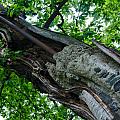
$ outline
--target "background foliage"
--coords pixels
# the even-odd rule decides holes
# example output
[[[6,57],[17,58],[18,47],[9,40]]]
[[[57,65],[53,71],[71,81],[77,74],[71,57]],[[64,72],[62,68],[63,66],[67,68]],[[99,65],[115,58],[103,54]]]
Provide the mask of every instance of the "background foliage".
[[[119,0],[74,0],[70,0],[61,8],[60,12],[64,19],[64,23],[62,27],[64,28],[65,34],[75,37],[80,40],[90,41],[90,38],[94,37],[97,39],[110,46],[113,46],[114,41],[115,42],[119,43],[120,39],[120,4]],[[12,16],[14,13],[14,15],[18,15],[22,12],[23,12],[28,16],[32,18],[35,17],[37,18],[36,21],[32,21],[34,22],[32,23],[38,27],[42,27],[56,8],[56,6],[63,0],[1,0],[1,1],[5,6],[9,6],[8,9],[8,15]],[[63,32],[56,26],[61,23],[61,18],[59,14],[54,20],[50,26],[51,29],[56,31],[59,32]]]
[[[120,4],[119,0],[70,0],[61,8],[60,13],[64,20],[61,30],[58,26],[62,21],[60,15],[56,17],[50,26],[51,30],[74,37],[79,40],[91,44],[91,40],[93,37],[110,47],[113,47],[120,50]],[[6,48],[2,58],[0,58],[0,87],[1,87],[0,92],[1,95],[0,100],[0,112],[4,117],[8,117],[10,120],[15,119],[35,119],[35,120],[43,118],[43,117],[48,120],[48,118],[53,119],[55,118],[60,120],[64,119],[68,119],[73,113],[69,110],[65,108],[61,105],[55,105],[47,99],[46,94],[45,96],[41,94],[36,90],[33,87],[31,83],[26,81],[23,77],[19,77],[14,71],[10,71],[6,65],[9,59],[15,60],[16,56],[20,56],[20,52],[14,53],[7,49]],[[45,23],[53,12],[57,9],[56,8],[62,0],[0,0],[0,1],[7,9],[7,14],[12,17],[16,16],[21,15],[21,13],[26,15],[27,17],[26,19],[34,25],[38,27],[43,27]],[[3,49],[1,44],[1,50]],[[35,18],[33,19],[30,18]]]

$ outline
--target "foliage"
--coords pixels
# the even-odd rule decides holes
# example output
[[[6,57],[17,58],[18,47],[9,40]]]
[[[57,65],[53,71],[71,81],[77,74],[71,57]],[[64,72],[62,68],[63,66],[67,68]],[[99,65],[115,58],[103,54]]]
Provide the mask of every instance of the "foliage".
[[[65,108],[61,105],[57,107],[48,99],[47,99],[46,95],[43,95],[33,88],[32,83],[28,82],[23,78],[18,77],[14,72],[11,72],[8,78],[4,77],[7,75],[8,77],[8,74],[6,70],[1,67],[0,68],[0,77],[2,78],[1,81],[2,83],[4,80],[4,87],[1,94],[0,101],[1,101],[0,106],[1,107],[0,112],[2,115],[3,116],[10,120],[15,120],[13,119],[19,120],[23,119],[24,120],[30,119],[37,120],[43,119],[43,118],[47,120],[48,119],[55,119],[64,120],[65,118],[69,118],[70,111]],[[3,86],[3,83],[2,84]]]
[[[0,66],[0,75],[1,81],[0,79],[1,84],[1,86],[0,84],[2,90],[1,90],[0,105],[0,112],[4,118],[5,117],[9,120],[27,120],[31,119],[35,120],[46,119],[46,120],[51,119],[51,120],[56,119],[63,120],[67,118],[68,119],[72,113],[74,115],[70,110],[62,106],[64,105],[55,106],[54,103],[47,98],[47,95],[43,95],[39,93],[36,89],[34,89],[31,82],[27,82],[24,78],[18,76],[15,72],[11,72],[7,70]],[[4,85],[4,89],[3,87]]]
[[[92,41],[91,40],[94,36],[97,40],[101,41],[107,45],[115,47],[113,44],[115,42],[119,43],[120,39],[120,4],[119,0],[74,0],[70,0],[61,8],[60,12],[64,19],[64,23],[62,27],[67,35],[73,36],[81,41],[83,40],[88,43]],[[42,27],[53,12],[56,8],[56,6],[63,0],[3,0],[0,1],[4,3],[4,5],[9,5],[8,11],[8,15],[12,16],[14,14],[18,15],[22,12],[26,14],[28,16],[32,18],[37,18],[37,20],[32,22],[38,27]],[[50,26],[51,29],[58,32],[63,32],[57,25],[61,23],[61,17],[58,15],[54,20]]]

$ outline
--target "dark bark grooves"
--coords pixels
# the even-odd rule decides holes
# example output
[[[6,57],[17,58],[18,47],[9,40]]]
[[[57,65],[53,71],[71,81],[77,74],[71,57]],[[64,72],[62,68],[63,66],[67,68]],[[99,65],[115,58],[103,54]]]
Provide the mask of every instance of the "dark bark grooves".
[[[120,78],[119,71],[119,64],[103,53],[100,50],[91,48],[91,47],[83,43],[81,43],[70,37],[61,35],[47,30],[37,28],[32,26],[21,18],[12,19],[10,18],[4,18],[11,22],[20,30],[16,30],[16,29],[5,22],[0,20],[0,33],[6,35],[6,39],[8,46],[13,50],[24,50],[25,54],[14,63],[11,67],[15,69],[19,74],[23,74],[28,80],[32,82],[37,89],[42,92],[48,93],[51,100],[55,100],[65,105],[73,110],[79,115],[89,120],[110,120],[114,119],[119,120],[119,113],[120,115],[119,106],[119,83]],[[49,50],[55,51],[56,55],[50,54]],[[43,44],[45,45],[45,47],[40,47],[39,42]],[[33,43],[28,40],[33,39]],[[107,61],[103,58],[110,59]],[[30,37],[25,37],[27,32],[27,35]],[[34,42],[34,39],[38,41],[38,42]],[[46,45],[48,49],[46,50]],[[21,30],[22,32],[22,37],[21,34]],[[107,64],[108,61],[111,61]],[[94,61],[92,62],[89,61]],[[97,64],[92,64],[95,63]],[[89,65],[94,65],[92,66]],[[89,71],[88,69],[89,66]]]

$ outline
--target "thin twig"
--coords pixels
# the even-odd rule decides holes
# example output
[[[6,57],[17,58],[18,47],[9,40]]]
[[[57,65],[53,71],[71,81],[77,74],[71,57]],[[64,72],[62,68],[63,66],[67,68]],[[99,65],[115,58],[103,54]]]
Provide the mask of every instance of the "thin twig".
[[[44,25],[43,28],[47,28],[47,30],[54,19],[59,13],[59,11],[62,7],[68,0],[62,0],[64,1],[60,2],[57,8],[53,13],[48,19]]]

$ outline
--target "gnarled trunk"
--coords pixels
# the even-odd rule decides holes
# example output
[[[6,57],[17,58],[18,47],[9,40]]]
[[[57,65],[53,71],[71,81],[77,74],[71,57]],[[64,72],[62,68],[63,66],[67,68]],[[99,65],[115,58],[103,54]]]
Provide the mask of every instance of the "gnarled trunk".
[[[119,92],[120,84],[119,85],[120,77],[120,64],[115,61],[97,48],[91,48],[93,47],[85,44],[86,43],[81,43],[73,38],[66,36],[50,31],[43,29],[37,28],[28,23],[24,20],[20,18],[15,19],[5,18],[13,23],[22,30],[22,33],[17,30],[8,24],[6,23],[0,22],[0,31],[1,35],[5,36],[4,40],[6,41],[8,47],[15,51],[18,50],[23,50],[24,52],[23,56],[15,61],[11,67],[18,71],[21,74],[25,75],[26,78],[31,81],[38,90],[42,92],[48,93],[50,99],[58,101],[67,106],[76,112],[76,113],[84,118],[92,120],[108,120],[119,119],[120,110],[119,106],[120,106]],[[54,56],[48,51],[39,45],[35,42],[37,44],[31,43],[35,41],[34,40],[31,42],[29,37],[26,37],[24,33],[31,34],[32,38],[36,38],[55,52]]]

